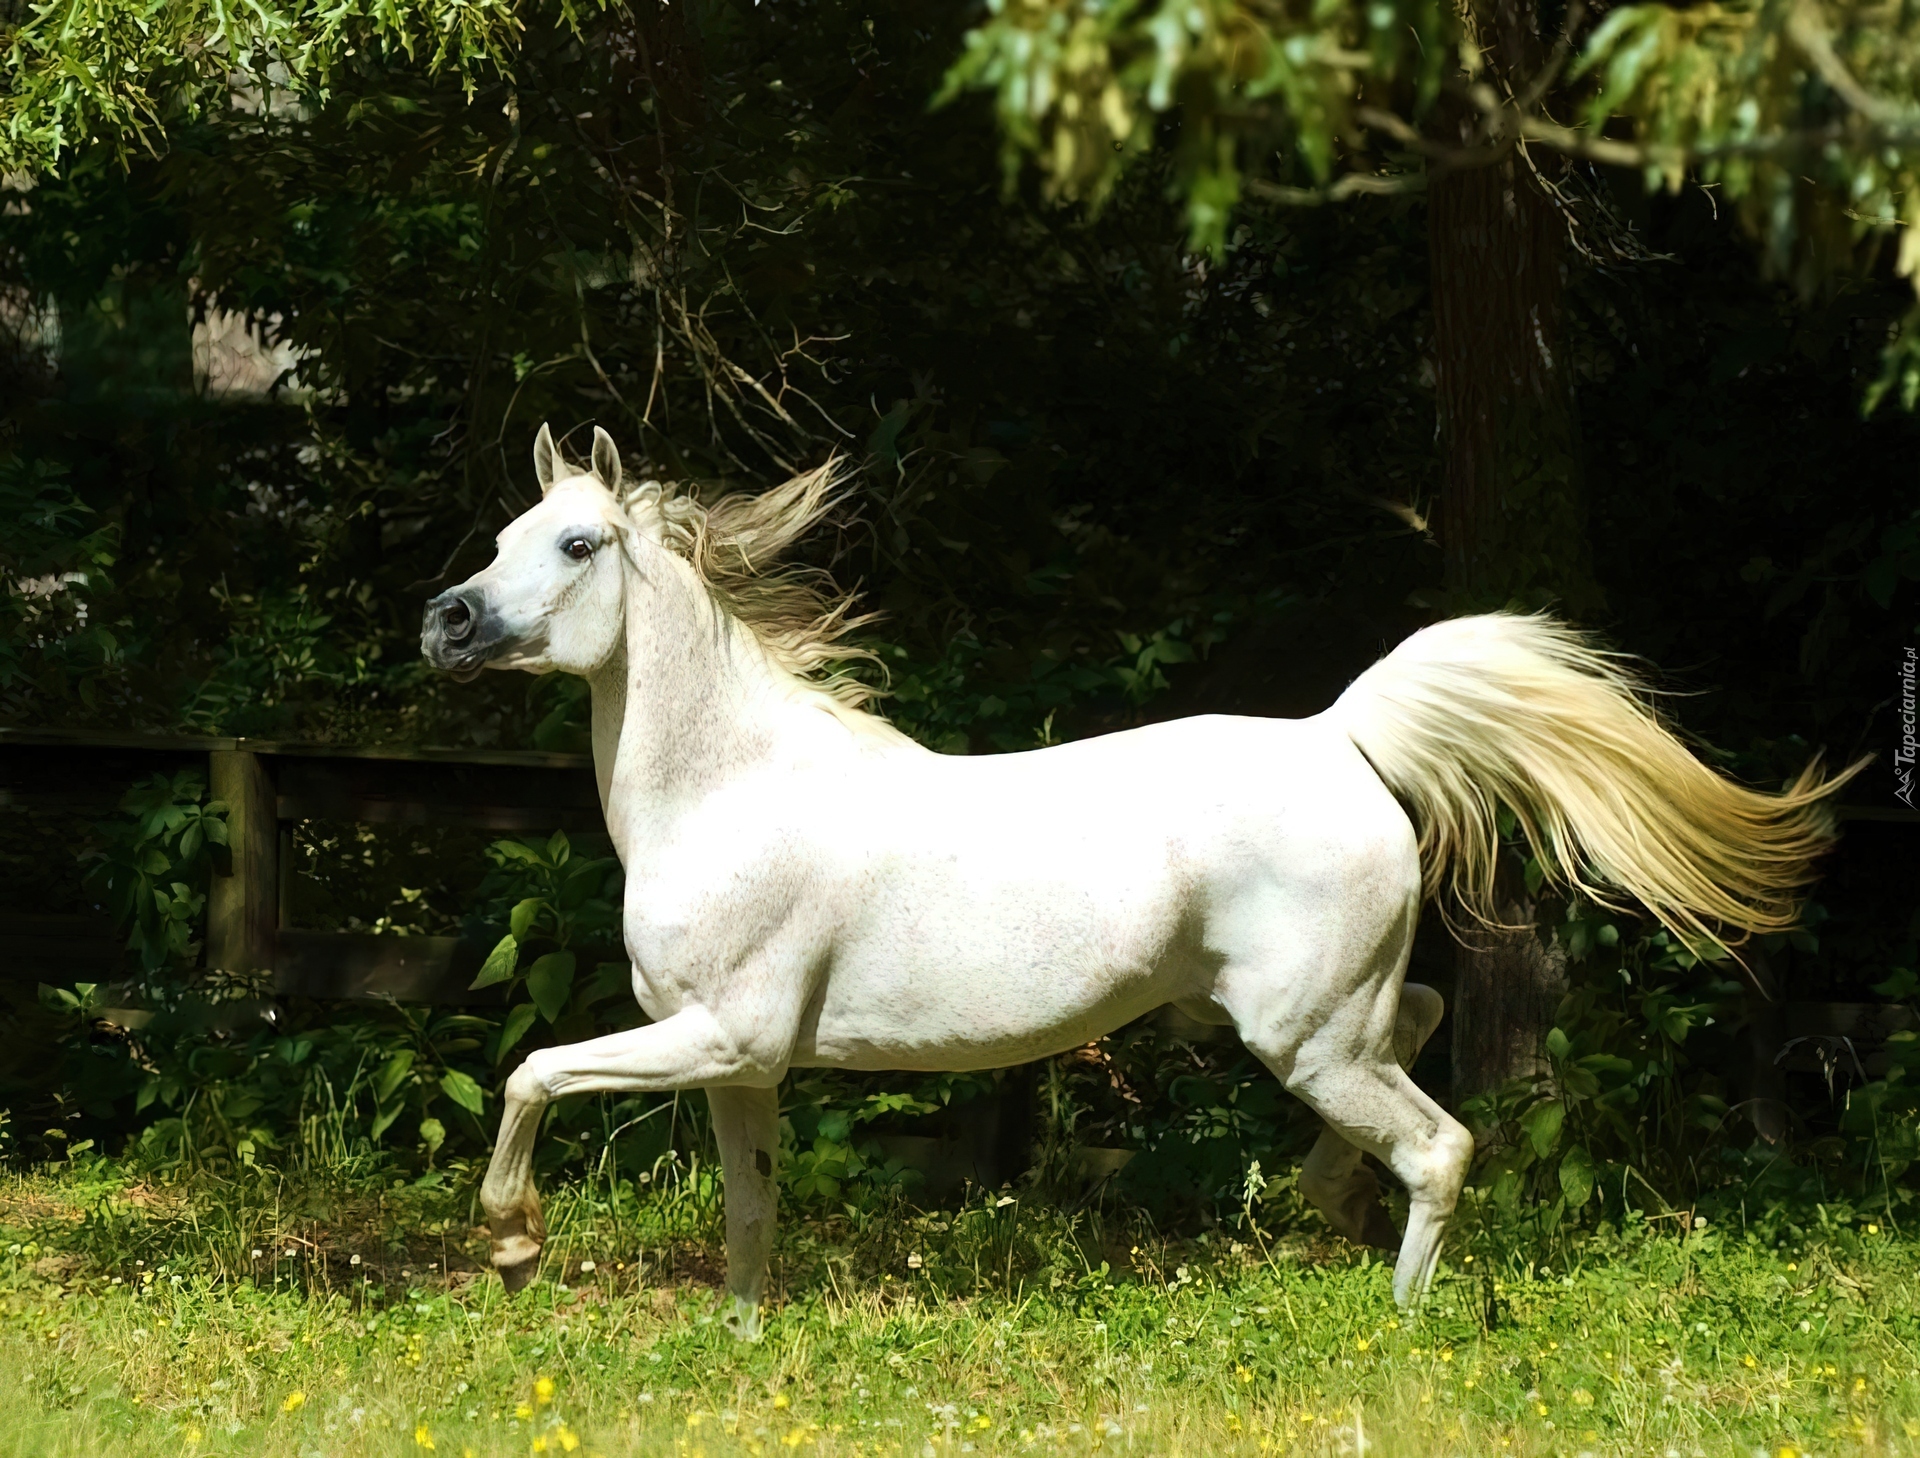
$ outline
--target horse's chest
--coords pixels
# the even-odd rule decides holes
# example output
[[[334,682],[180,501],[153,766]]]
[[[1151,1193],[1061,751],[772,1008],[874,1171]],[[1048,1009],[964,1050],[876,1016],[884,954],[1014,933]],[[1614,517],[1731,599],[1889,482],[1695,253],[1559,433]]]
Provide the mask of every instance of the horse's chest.
[[[736,864],[725,867],[684,866],[654,875],[630,878],[624,911],[625,944],[634,965],[636,994],[651,1016],[669,1015],[689,1001],[711,1001],[748,965],[763,960],[783,939],[791,924],[797,889],[791,878]]]

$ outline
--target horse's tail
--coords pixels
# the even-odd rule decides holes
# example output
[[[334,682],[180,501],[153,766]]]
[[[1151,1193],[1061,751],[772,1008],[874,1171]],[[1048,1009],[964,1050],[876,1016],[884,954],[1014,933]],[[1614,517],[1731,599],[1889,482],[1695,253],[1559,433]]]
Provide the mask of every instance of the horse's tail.
[[[1502,808],[1510,811],[1551,883],[1613,907],[1631,896],[1689,945],[1725,945],[1794,926],[1817,859],[1836,838],[1829,796],[1870,760],[1826,778],[1816,757],[1781,794],[1763,793],[1735,784],[1697,760],[1645,702],[1643,685],[1624,660],[1550,616],[1503,613],[1449,620],[1415,634],[1358,677],[1329,712],[1407,807],[1417,827],[1426,894],[1448,890],[1469,918],[1498,927],[1494,890]]]

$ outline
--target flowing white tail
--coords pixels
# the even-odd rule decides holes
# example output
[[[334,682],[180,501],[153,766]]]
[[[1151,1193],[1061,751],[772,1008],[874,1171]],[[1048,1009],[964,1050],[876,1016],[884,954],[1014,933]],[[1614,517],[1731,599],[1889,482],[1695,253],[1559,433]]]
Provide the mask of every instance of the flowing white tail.
[[[1725,945],[1794,925],[1816,861],[1835,839],[1829,796],[1870,761],[1825,778],[1816,758],[1782,794],[1742,788],[1700,762],[1645,704],[1642,685],[1625,661],[1551,616],[1502,613],[1449,620],[1416,633],[1355,680],[1330,711],[1415,818],[1427,893],[1449,890],[1469,918],[1498,926],[1494,895],[1501,807],[1509,808],[1551,881],[1606,905],[1621,906],[1623,891],[1690,945]]]

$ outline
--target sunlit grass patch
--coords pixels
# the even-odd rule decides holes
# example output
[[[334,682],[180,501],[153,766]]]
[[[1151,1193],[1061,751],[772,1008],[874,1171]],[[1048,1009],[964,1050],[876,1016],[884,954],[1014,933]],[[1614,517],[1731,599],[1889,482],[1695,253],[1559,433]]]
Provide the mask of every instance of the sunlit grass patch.
[[[279,1218],[239,1218],[251,1246],[212,1225],[241,1203],[232,1188],[129,1198],[109,1181],[18,1181],[0,1215],[0,1455],[466,1455],[1068,1453],[1394,1455],[1752,1455],[1914,1452],[1920,1435],[1920,1241],[1850,1226],[1780,1247],[1716,1230],[1589,1237],[1550,1270],[1482,1256],[1447,1270],[1425,1309],[1397,1313],[1380,1261],[1319,1240],[1154,1242],[1144,1227],[1070,1218],[1042,1205],[798,1223],[780,1262],[782,1290],[758,1345],[738,1345],[719,1322],[711,1212],[673,1205],[610,1213],[582,1192],[555,1202],[557,1236],[546,1279],[515,1298],[471,1268],[482,1252],[458,1194],[397,1202],[383,1228],[365,1223],[367,1192],[285,1191]],[[335,1228],[312,1213],[328,1200],[352,1218]],[[303,1220],[305,1247],[284,1237]]]

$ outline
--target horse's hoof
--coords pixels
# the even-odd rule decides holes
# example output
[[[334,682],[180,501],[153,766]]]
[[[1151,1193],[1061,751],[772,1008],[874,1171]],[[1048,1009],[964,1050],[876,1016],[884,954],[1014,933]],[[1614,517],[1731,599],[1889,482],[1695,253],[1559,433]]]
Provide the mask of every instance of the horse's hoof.
[[[723,1324],[740,1341],[757,1342],[763,1334],[758,1304],[736,1297],[731,1299],[731,1308],[722,1319]]]
[[[1402,1235],[1394,1226],[1384,1207],[1376,1202],[1369,1208],[1359,1243],[1365,1246],[1396,1253],[1402,1244]]]
[[[538,1271],[539,1262],[537,1257],[512,1265],[497,1266],[505,1291],[510,1294],[519,1292],[532,1282]]]

